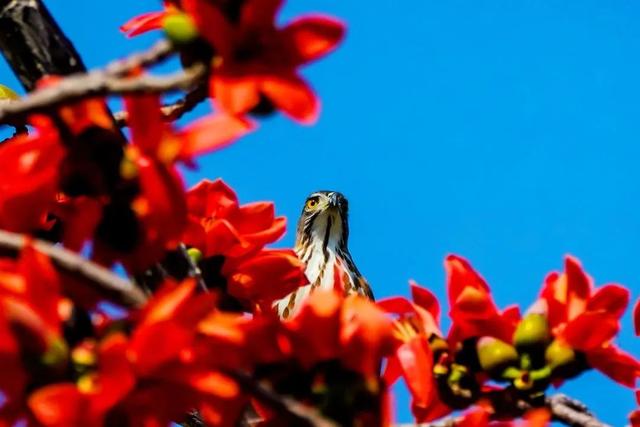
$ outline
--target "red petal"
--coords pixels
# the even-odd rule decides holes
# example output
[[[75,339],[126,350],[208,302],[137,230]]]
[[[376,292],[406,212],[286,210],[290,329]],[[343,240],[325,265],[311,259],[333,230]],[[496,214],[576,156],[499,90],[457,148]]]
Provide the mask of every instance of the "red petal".
[[[437,299],[434,294],[427,289],[420,286],[414,281],[410,281],[411,292],[414,303],[428,311],[436,322],[438,325],[440,320],[440,308],[439,303]]]
[[[196,23],[202,37],[214,46],[217,52],[227,58],[231,55],[235,38],[234,29],[217,6],[215,6],[212,2],[200,0],[182,0],[181,4],[186,12],[189,13]]]
[[[154,323],[172,319],[176,313],[183,305],[187,303],[194,294],[196,283],[192,280],[188,280],[179,285],[172,283],[168,283],[163,286],[146,305],[140,315],[139,322],[139,327]]]
[[[616,336],[620,328],[617,318],[605,313],[587,313],[582,314],[572,321],[568,323],[566,328],[562,334],[563,337],[569,345],[583,351],[588,351],[602,346],[606,344]]]
[[[86,425],[86,417],[89,407],[88,400],[79,392],[74,384],[70,383],[61,383],[47,386],[39,389],[32,393],[29,398],[27,403],[31,411],[40,424],[49,427],[63,427],[79,425]]]
[[[207,116],[195,122],[179,135],[184,141],[181,154],[181,158],[189,158],[221,149],[231,144],[241,137],[255,129],[255,124],[247,119],[221,114]]]
[[[263,31],[274,27],[274,22],[277,14],[282,5],[283,0],[249,0],[243,5],[241,15],[241,25],[246,28],[256,31]]]
[[[415,403],[420,406],[426,406],[431,402],[434,393],[433,372],[433,357],[427,341],[425,337],[418,337],[408,342],[401,345],[396,351],[396,355],[402,369],[404,379],[411,393]]]
[[[482,408],[475,408],[463,414],[462,420],[460,420],[456,423],[456,427],[489,427],[489,415],[487,411]]]
[[[270,303],[275,300],[284,297],[299,287],[309,283],[304,273],[305,267],[292,250],[263,250],[255,255],[237,264],[233,263],[225,264],[223,271],[228,280],[227,284],[229,293],[240,299],[261,303]]]
[[[630,294],[629,290],[619,285],[611,284],[598,288],[588,302],[586,310],[589,311],[601,311],[615,317],[621,317],[629,304],[630,298]]]
[[[200,217],[204,217],[223,218],[227,216],[238,208],[238,199],[233,189],[220,179],[214,181],[206,180],[201,181],[195,186],[188,191],[187,196],[188,209],[190,214]]]
[[[484,279],[474,270],[468,261],[461,257],[454,255],[448,255],[445,261],[445,268],[447,276],[447,286],[450,306],[453,306],[455,302],[459,297],[463,290],[468,287],[489,293],[490,290]]]
[[[133,144],[139,147],[142,152],[149,157],[156,158],[159,146],[162,141],[165,130],[165,126],[160,109],[161,105],[159,97],[154,94],[143,94],[139,95],[125,97],[125,105],[128,115],[128,122],[132,137]]]
[[[244,77],[232,75],[214,74],[211,86],[211,96],[222,109],[231,115],[237,116],[246,114],[259,103],[260,99],[258,78],[250,76]]]
[[[303,367],[311,367],[320,361],[324,361],[336,358],[339,353],[340,345],[339,339],[341,323],[340,311],[343,300],[336,292],[319,291],[311,294],[294,318],[285,325],[292,333],[291,339],[294,344],[294,351]],[[308,333],[311,329],[315,333]]]
[[[260,88],[262,92],[266,96],[272,101],[274,105],[286,115],[303,124],[313,124],[317,121],[319,113],[319,102],[314,93],[310,88],[303,80],[296,76],[286,76],[278,77],[275,76],[271,77],[265,77],[261,82]]]
[[[568,321],[574,318],[585,310],[586,304],[591,294],[592,286],[592,280],[584,271],[579,261],[571,256],[567,256],[565,260],[565,270],[567,278],[567,285]]]
[[[134,388],[136,380],[134,375],[133,368],[127,356],[128,340],[122,333],[115,333],[110,335],[100,343],[99,352],[99,392],[93,403],[93,407],[96,412],[101,414],[107,412],[121,400]]]
[[[166,12],[164,11],[158,11],[156,12],[151,12],[139,15],[131,19],[120,27],[120,31],[124,32],[129,38],[149,31],[162,28],[163,22]]]
[[[416,313],[415,309],[413,305],[410,301],[403,297],[390,297],[377,301],[376,303],[381,309],[388,313],[403,315],[403,314]]]
[[[343,23],[333,18],[321,16],[305,16],[297,19],[284,28],[282,34],[291,45],[300,64],[304,64],[315,60],[324,56],[333,51],[344,37],[345,27]]]
[[[589,363],[593,368],[597,369],[617,382],[630,388],[634,388],[638,377],[640,376],[640,363],[631,355],[622,351],[614,346],[609,346],[598,350],[587,353],[587,358]]]

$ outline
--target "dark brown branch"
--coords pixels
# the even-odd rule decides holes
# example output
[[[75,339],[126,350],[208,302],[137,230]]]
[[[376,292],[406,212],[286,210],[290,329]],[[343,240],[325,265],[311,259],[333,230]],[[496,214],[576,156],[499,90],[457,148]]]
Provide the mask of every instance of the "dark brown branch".
[[[33,90],[37,81],[44,76],[49,74],[66,75],[85,71],[86,69],[77,51],[54,20],[44,4],[39,0],[0,0],[0,50],[18,78],[27,91]]]
[[[187,90],[191,88],[206,75],[206,67],[201,64],[195,64],[183,72],[179,72],[166,76],[143,75],[131,77],[121,77],[112,75],[102,71],[94,71],[87,74],[74,75],[61,80],[57,85],[39,90],[19,100],[0,105],[0,123],[14,122],[17,118],[31,113],[44,111],[60,104],[93,96],[103,96],[117,94],[144,93],[161,93],[180,89]]]
[[[570,427],[611,427],[600,421],[588,410],[587,406],[580,402],[563,394],[557,394],[546,399],[546,406],[550,411],[552,419]],[[410,424],[400,424],[395,427],[455,427],[461,419],[460,417],[448,417],[432,423]]]
[[[27,245],[32,245],[35,249],[49,257],[57,268],[73,276],[77,276],[91,283],[92,289],[105,298],[113,302],[127,306],[140,306],[146,301],[146,297],[142,291],[134,286],[131,282],[115,274],[109,270],[86,259],[74,252],[57,245],[35,239],[29,238],[23,235],[0,230],[0,253],[15,256]]]
[[[247,374],[237,371],[228,371],[224,373],[236,381],[244,391],[248,393],[282,415],[286,416],[299,424],[295,425],[318,427],[338,427],[337,423],[321,415],[316,409],[308,407],[290,398],[278,394],[265,385],[261,384]]]

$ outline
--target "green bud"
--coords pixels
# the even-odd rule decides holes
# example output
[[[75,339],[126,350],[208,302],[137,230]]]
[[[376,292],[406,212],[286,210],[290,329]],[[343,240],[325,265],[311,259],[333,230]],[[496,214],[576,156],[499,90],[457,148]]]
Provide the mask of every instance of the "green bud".
[[[545,315],[536,313],[529,313],[520,322],[517,327],[513,337],[513,343],[518,349],[525,348],[530,348],[538,346],[546,346],[550,339],[550,330],[548,320]]]
[[[184,13],[171,13],[164,18],[163,23],[163,28],[168,38],[173,42],[177,44],[186,44],[191,42],[198,37],[198,31],[195,23],[189,15]]]
[[[500,373],[508,366],[517,364],[518,359],[518,355],[515,348],[509,344],[496,338],[488,337],[481,337],[477,343],[477,349],[478,359],[483,370],[489,373]]]
[[[44,365],[52,367],[58,366],[64,363],[66,363],[68,355],[68,348],[64,340],[60,339],[55,339],[57,340],[52,341],[45,352],[41,357],[41,361]]]
[[[188,256],[192,259],[194,263],[197,263],[201,261],[203,257],[202,253],[199,249],[195,248],[188,248],[187,251]]]
[[[547,348],[545,354],[545,359],[547,363],[552,370],[555,370],[564,366],[568,365],[574,361],[576,356],[574,350],[565,344],[555,339]]]

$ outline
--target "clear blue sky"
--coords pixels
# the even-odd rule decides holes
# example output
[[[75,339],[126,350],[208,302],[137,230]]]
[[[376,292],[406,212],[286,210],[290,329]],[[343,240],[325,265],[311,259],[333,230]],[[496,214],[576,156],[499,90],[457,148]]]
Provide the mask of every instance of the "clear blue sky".
[[[324,108],[319,124],[306,129],[281,118],[264,121],[260,131],[226,150],[201,159],[199,172],[187,174],[190,184],[204,177],[224,177],[245,201],[270,198],[293,225],[306,194],[317,189],[334,189],[345,193],[351,202],[352,254],[379,297],[407,293],[407,280],[412,277],[444,297],[443,257],[452,251],[469,258],[490,283],[500,305],[518,302],[525,308],[533,299],[546,272],[561,268],[564,253],[577,255],[599,284],[619,281],[639,296],[638,256],[640,244],[640,3],[620,0],[513,1],[463,0],[378,0],[374,2],[325,0],[289,2],[284,19],[305,11],[320,10],[343,18],[350,25],[347,40],[337,53],[305,71],[322,98]],[[151,44],[155,35],[127,41],[116,28],[130,16],[159,7],[153,0],[98,2],[79,0],[52,0],[47,2],[90,66],[104,64],[108,59]],[[562,389],[587,403],[611,425],[622,426],[634,405],[632,393],[597,374],[587,374]],[[640,356],[640,340],[633,338],[630,315],[626,314],[619,344]],[[399,418],[409,420],[405,392],[399,391]],[[17,86],[6,66],[0,63],[0,82]],[[291,230],[282,244],[291,246],[294,236]]]

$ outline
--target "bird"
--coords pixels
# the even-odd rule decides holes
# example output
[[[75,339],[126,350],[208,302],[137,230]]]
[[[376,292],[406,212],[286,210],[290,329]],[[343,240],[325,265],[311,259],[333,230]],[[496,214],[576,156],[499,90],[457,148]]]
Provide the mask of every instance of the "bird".
[[[327,290],[335,289],[347,295],[358,294],[373,300],[374,295],[367,281],[360,273],[353,260],[348,248],[349,227],[348,220],[348,202],[344,195],[336,191],[317,191],[310,194],[306,199],[298,222],[294,250],[305,266],[305,273],[309,282],[273,304],[281,319],[288,319],[294,316],[312,292],[318,289]]]

